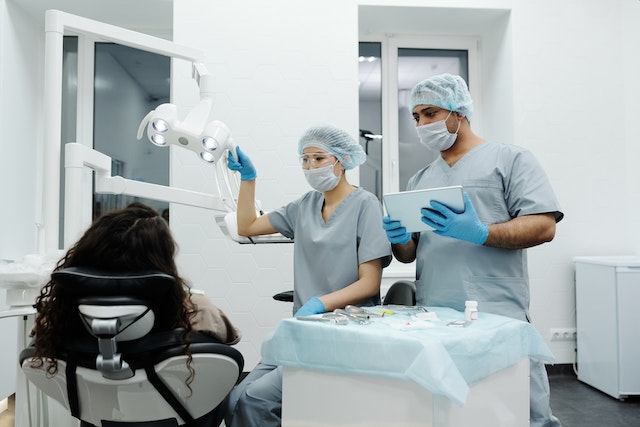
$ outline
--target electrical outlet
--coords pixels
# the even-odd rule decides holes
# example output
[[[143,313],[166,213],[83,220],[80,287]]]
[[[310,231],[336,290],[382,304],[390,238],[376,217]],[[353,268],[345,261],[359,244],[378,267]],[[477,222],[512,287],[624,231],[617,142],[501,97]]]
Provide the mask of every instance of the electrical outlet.
[[[551,341],[576,341],[577,331],[576,333],[576,328],[551,328],[550,333]]]

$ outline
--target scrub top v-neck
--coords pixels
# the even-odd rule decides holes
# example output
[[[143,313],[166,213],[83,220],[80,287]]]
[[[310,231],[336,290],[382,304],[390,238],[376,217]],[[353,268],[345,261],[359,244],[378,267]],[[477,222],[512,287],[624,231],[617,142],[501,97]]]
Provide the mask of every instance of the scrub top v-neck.
[[[341,289],[358,280],[358,268],[360,264],[382,257],[384,267],[391,261],[391,249],[382,226],[382,207],[378,199],[371,193],[361,188],[356,188],[338,205],[326,222],[322,216],[324,197],[322,193],[315,191],[310,191],[298,199],[274,211],[267,214],[272,226],[283,235],[294,239],[294,312],[311,297],[327,294]],[[380,293],[360,303],[363,305],[376,305],[380,303]]]

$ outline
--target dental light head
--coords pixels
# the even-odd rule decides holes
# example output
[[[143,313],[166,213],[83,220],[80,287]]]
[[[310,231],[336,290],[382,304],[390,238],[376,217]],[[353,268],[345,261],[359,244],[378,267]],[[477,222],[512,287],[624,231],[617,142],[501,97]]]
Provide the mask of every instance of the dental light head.
[[[173,104],[167,103],[159,105],[156,109],[148,113],[141,122],[136,137],[141,140],[146,127],[147,138],[154,144],[163,147],[173,144],[186,148],[198,154],[201,159],[208,163],[217,163],[227,150],[234,150],[235,145],[232,139],[230,130],[223,122],[209,119],[213,103],[213,98],[211,77],[201,64],[194,64],[193,73],[200,87],[200,101],[189,113],[183,121],[178,120],[177,113],[177,107]]]
[[[216,120],[206,123],[198,123],[195,117],[203,107],[201,101],[184,121],[178,121],[177,116],[177,110],[175,104],[162,104],[152,111],[141,121],[137,136],[140,140],[144,134],[145,126],[148,139],[157,146],[164,147],[173,144],[186,148],[197,153],[202,160],[208,163],[217,163],[226,150],[233,150],[235,145],[229,129],[223,122]]]

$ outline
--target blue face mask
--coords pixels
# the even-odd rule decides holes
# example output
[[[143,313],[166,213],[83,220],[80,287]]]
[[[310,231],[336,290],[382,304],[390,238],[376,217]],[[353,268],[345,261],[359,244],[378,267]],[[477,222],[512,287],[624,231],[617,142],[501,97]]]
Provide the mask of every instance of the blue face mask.
[[[429,149],[437,151],[444,151],[450,148],[455,142],[460,125],[460,121],[458,121],[458,128],[454,134],[449,132],[445,121],[448,119],[452,112],[450,112],[446,119],[420,126],[416,128],[421,143]]]
[[[337,162],[332,165],[314,169],[303,170],[306,179],[310,186],[317,191],[322,192],[329,191],[335,188],[338,184],[340,180],[340,176],[336,176],[333,171],[334,167],[338,162]]]

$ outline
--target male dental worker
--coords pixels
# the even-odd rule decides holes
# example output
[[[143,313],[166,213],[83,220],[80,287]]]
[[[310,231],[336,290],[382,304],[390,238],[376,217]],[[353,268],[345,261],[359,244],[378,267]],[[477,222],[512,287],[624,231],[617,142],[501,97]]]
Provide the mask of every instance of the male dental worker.
[[[416,173],[408,182],[407,190],[463,185],[465,209],[460,214],[435,201],[421,210],[422,220],[435,230],[409,234],[399,221],[384,216],[383,225],[395,257],[401,262],[408,263],[416,260],[416,299],[418,304],[449,307],[462,311],[466,300],[478,300],[479,310],[529,321],[529,285],[526,249],[553,240],[557,224],[563,216],[546,174],[532,154],[524,148],[485,140],[473,132],[470,126],[473,104],[467,85],[459,75],[441,74],[429,78],[417,84],[411,91],[411,109],[421,144],[441,153],[438,158]],[[534,427],[561,426],[559,420],[552,415],[549,403],[549,385],[544,363],[532,359],[530,383],[530,425]]]

